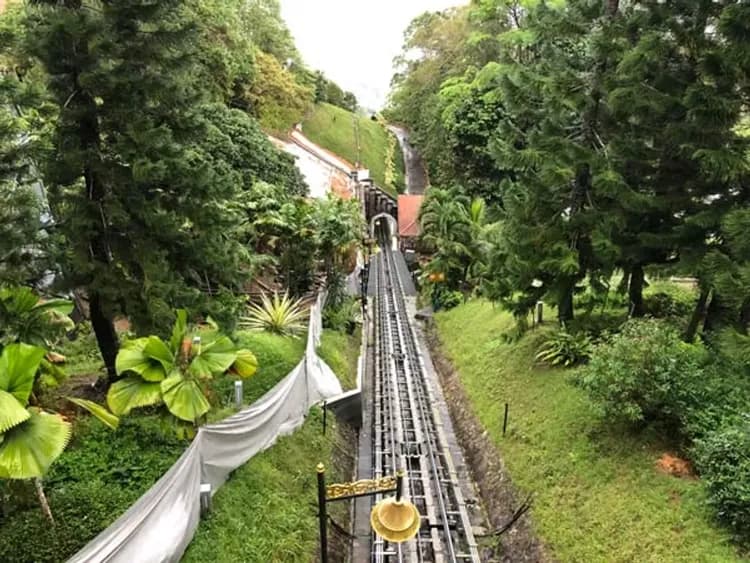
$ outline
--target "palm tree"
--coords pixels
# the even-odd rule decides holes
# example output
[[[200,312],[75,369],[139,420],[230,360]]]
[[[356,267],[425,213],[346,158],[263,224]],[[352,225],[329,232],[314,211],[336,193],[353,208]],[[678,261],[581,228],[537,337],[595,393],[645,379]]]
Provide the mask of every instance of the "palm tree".
[[[434,188],[429,191],[420,214],[420,221],[422,229],[422,240],[435,252],[430,266],[431,270],[444,273],[448,288],[453,290],[463,288],[470,276],[470,272],[480,264],[482,232],[485,227],[485,205],[482,199],[471,200],[458,189],[442,189]]]
[[[25,344],[10,344],[4,348],[0,360],[0,479],[35,479],[36,490],[45,515],[54,523],[41,483],[41,478],[66,447],[71,434],[71,425],[60,414],[48,412],[41,408],[29,405],[36,374],[45,353],[42,348]]]

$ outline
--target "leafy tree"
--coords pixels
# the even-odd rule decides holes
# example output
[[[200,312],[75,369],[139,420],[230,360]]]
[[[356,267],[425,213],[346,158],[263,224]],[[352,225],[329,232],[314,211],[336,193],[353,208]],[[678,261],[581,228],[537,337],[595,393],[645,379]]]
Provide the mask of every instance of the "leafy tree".
[[[158,330],[172,318],[174,307],[188,306],[230,323],[241,303],[232,295],[250,275],[251,256],[241,240],[245,215],[240,196],[252,180],[268,177],[297,192],[301,183],[287,158],[279,157],[249,120],[217,103],[221,92],[206,84],[206,60],[200,53],[207,37],[195,2],[170,1],[97,4],[70,0],[63,2],[38,2],[28,9],[25,22],[26,51],[37,58],[51,78],[48,86],[60,113],[55,130],[55,142],[45,162],[53,211],[68,246],[61,260],[66,286],[85,288],[89,296],[92,324],[109,373],[114,378],[118,343],[111,319],[120,314],[129,317],[140,331]],[[247,167],[241,155],[252,156]]]
[[[255,55],[256,63],[256,73],[254,79],[248,86],[246,95],[252,112],[259,120],[263,126],[273,131],[285,132],[295,124],[301,121],[305,113],[310,109],[313,99],[313,94],[312,90],[298,83],[293,74],[273,57],[261,51],[257,51]]]
[[[316,232],[318,255],[325,265],[325,270],[328,275],[337,272],[341,273],[344,267],[344,261],[350,254],[354,247],[360,240],[365,227],[361,212],[360,204],[355,200],[346,200],[330,193],[326,199],[317,200],[314,205]]]
[[[45,97],[38,70],[22,57],[18,47],[22,39],[20,22],[23,12],[20,5],[13,5],[0,15],[0,283],[11,284],[39,282],[52,265],[50,261],[51,238],[44,228],[49,225],[49,212],[44,195],[44,188],[39,180],[39,174],[34,165],[34,160],[44,148],[47,137],[50,106]],[[28,108],[22,114],[21,107]]]
[[[750,223],[750,209],[738,209],[728,214],[723,222],[722,235],[723,244],[721,249],[715,249],[707,254],[702,264],[703,279],[708,290],[722,296],[722,303],[725,315],[725,327],[715,327],[724,329],[719,339],[719,346],[727,356],[736,358],[739,364],[748,364],[747,360],[750,349],[750,289]],[[697,330],[693,324],[688,331],[688,340],[692,339],[691,330]]]
[[[463,290],[480,265],[482,257],[480,243],[486,223],[484,202],[480,199],[470,200],[459,188],[445,189],[433,188],[428,192],[420,212],[421,240],[435,253],[427,269],[431,272],[441,274],[444,278],[445,287],[449,290]]]
[[[264,53],[273,57],[281,64],[286,64],[290,61],[298,65],[301,64],[301,57],[294,43],[293,37],[281,15],[281,8],[279,0],[249,0],[242,2],[241,15],[244,31],[250,38],[253,44]]]

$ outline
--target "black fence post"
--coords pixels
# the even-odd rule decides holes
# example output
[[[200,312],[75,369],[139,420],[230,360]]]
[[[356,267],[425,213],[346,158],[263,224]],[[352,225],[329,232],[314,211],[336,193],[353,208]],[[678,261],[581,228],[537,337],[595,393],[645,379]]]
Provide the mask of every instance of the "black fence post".
[[[323,435],[326,435],[327,427],[327,411],[328,413],[327,405],[327,401],[324,401],[323,406]]]
[[[327,506],[325,476],[325,466],[320,462],[317,467],[318,496],[319,512],[320,547],[320,555],[322,563],[328,563],[327,538]]]
[[[505,436],[507,427],[509,410],[509,404],[505,403],[504,421],[503,426],[503,436]]]

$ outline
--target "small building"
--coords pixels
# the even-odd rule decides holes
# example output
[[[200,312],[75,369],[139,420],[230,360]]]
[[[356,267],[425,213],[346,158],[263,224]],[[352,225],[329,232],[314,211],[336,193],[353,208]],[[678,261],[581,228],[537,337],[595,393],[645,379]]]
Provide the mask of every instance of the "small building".
[[[415,249],[418,238],[421,232],[420,228],[419,217],[421,206],[424,199],[424,195],[399,195],[398,200],[398,226],[402,249]]]

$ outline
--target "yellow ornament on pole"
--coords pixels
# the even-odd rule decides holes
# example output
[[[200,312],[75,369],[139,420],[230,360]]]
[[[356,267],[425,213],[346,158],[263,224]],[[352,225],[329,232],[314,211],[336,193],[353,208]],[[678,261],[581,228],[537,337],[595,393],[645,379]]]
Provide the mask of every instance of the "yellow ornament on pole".
[[[373,507],[370,520],[372,527],[376,534],[391,543],[400,543],[410,540],[416,536],[421,526],[421,517],[417,508],[413,503],[402,498],[402,485],[404,475],[403,470],[398,472],[396,497],[385,498]]]

